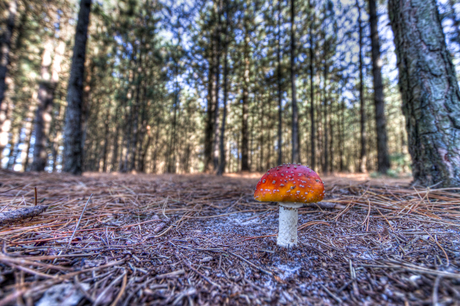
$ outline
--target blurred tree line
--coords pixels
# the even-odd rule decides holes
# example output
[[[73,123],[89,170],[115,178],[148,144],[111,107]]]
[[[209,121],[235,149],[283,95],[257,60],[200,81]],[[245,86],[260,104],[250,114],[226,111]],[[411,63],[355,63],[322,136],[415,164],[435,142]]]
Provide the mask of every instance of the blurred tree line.
[[[410,163],[406,122],[401,109],[402,102],[397,82],[396,58],[386,1],[294,0],[199,0],[187,1],[141,0],[94,1],[86,0],[0,0],[0,150],[2,167],[19,171],[65,171],[80,175],[82,171],[167,173],[259,171],[287,162],[303,163],[324,174],[341,171],[395,173],[410,171]],[[455,0],[437,2],[450,54],[456,64],[460,43],[460,7]]]

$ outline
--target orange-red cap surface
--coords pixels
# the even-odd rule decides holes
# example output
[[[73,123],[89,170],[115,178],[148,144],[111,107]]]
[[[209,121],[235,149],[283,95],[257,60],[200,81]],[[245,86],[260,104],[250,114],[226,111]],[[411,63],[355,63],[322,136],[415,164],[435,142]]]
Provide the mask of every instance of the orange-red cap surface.
[[[285,164],[271,169],[259,180],[254,195],[255,200],[266,202],[285,202],[308,203],[320,202],[324,196],[324,185],[318,174],[306,166],[294,164]]]

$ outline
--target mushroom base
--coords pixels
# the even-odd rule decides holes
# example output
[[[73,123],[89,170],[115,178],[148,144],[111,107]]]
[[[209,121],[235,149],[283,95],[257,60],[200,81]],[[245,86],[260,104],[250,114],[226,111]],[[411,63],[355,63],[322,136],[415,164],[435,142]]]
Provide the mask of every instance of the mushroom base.
[[[300,203],[279,203],[279,229],[277,241],[277,245],[284,247],[291,247],[297,245],[297,233],[298,213],[298,209],[303,205]]]

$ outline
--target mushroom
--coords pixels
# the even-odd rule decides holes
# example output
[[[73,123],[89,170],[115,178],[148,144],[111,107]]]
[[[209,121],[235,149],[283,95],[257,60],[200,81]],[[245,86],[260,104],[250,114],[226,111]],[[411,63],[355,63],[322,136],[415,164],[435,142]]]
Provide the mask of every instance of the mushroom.
[[[279,229],[277,241],[277,245],[284,247],[289,247],[297,245],[297,233],[298,209],[305,203],[313,203],[321,201],[324,196],[324,185],[318,174],[306,166],[294,164],[283,164],[283,165],[270,169],[260,180],[257,185],[254,194],[255,200],[265,202],[279,202]]]

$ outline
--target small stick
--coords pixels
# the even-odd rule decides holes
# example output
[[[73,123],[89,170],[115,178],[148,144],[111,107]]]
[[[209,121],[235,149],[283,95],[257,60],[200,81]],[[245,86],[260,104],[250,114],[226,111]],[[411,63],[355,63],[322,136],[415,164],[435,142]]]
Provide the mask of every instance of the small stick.
[[[277,236],[279,234],[273,234],[269,235],[257,236],[251,237],[247,237],[241,241],[246,241],[256,239],[262,238],[273,237]]]
[[[92,193],[89,198],[84,207],[79,219],[74,230],[70,239],[68,243],[67,248],[69,247],[77,230],[84,213],[88,204],[90,201],[93,195]]]
[[[229,251],[225,251],[228,253],[244,261],[250,265],[254,267],[264,273],[269,275],[273,275],[272,272],[265,270],[251,262],[240,256]]]
[[[37,187],[34,187],[34,206],[37,206],[38,202],[38,198],[37,198],[38,196]]]
[[[368,212],[366,217],[362,223],[361,223],[362,225],[366,223],[367,221],[366,231],[368,231],[369,225],[369,221],[368,221],[370,216],[371,208],[371,204],[368,198]]]
[[[342,303],[342,300],[338,297],[336,296],[323,285],[320,286],[335,300],[340,304]]]
[[[376,208],[379,213],[386,221],[393,231],[395,231],[395,230],[388,220],[380,211],[377,207]]]
[[[434,287],[433,285],[432,300],[432,305],[438,305],[438,290],[441,278],[442,277],[438,275],[435,280]]]
[[[318,225],[316,224],[321,224],[329,226],[331,226],[330,224],[324,221],[312,221],[305,223],[298,227],[298,231],[300,231],[300,230],[305,228],[309,226]]]
[[[118,302],[122,296],[125,290],[127,282],[127,273],[124,273],[123,279],[122,282],[122,286],[116,298],[111,305],[112,306],[116,306]]]
[[[42,205],[38,205],[38,206],[22,208],[15,210],[3,212],[0,213],[0,226],[4,224],[9,223],[27,218],[36,216],[40,214],[45,211],[48,207],[49,206]]]

